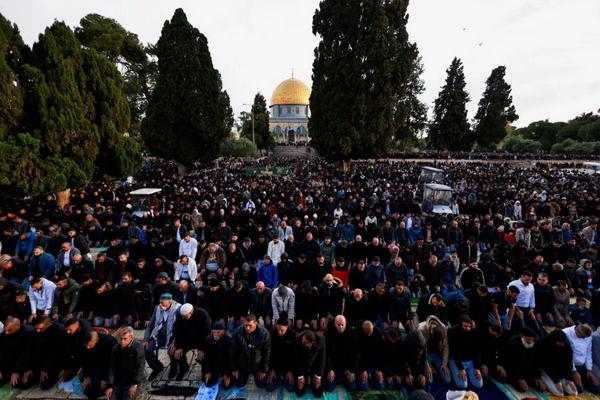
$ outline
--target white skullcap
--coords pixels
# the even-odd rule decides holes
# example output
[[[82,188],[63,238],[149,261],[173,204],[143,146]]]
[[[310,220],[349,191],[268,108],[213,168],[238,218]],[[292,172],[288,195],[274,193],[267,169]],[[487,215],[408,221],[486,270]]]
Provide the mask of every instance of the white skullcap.
[[[187,304],[183,304],[180,308],[180,314],[182,315],[186,315],[193,311],[194,308],[192,304],[186,303]]]

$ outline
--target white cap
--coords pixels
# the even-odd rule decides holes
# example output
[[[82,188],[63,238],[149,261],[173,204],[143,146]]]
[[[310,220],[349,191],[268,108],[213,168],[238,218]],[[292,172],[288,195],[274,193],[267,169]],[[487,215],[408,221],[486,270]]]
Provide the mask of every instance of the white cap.
[[[194,308],[192,304],[186,303],[181,306],[179,312],[180,310],[180,315],[186,315],[193,311]]]

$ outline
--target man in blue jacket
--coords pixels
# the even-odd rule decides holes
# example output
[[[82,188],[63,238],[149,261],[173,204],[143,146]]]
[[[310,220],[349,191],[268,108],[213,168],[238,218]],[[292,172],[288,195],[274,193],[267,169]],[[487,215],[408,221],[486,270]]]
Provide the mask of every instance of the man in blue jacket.
[[[56,265],[56,259],[50,254],[45,252],[41,246],[36,246],[33,251],[33,254],[30,260],[29,265],[28,273],[29,279],[36,277],[44,277],[48,279],[53,279],[55,269]]]
[[[273,264],[270,256],[265,256],[261,262],[260,260],[257,272],[258,276],[258,281],[262,281],[266,287],[273,289],[278,286],[278,274],[277,267]]]

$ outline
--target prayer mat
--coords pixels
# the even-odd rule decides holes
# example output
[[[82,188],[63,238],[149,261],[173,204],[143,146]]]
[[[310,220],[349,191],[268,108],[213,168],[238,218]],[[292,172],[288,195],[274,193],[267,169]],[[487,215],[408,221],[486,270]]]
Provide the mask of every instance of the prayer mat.
[[[11,400],[16,399],[17,395],[19,395],[22,391],[23,390],[13,388],[8,384],[5,385],[1,387],[0,388],[0,399],[5,400]]]

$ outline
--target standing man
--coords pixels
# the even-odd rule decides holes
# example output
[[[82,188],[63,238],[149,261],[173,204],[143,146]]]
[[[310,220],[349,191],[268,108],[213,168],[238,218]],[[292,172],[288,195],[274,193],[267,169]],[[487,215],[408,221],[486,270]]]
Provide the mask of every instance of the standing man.
[[[110,358],[108,386],[105,393],[108,400],[130,400],[138,393],[138,385],[141,384],[145,377],[145,368],[144,351],[140,342],[134,339],[132,327],[125,327],[122,331],[119,344],[113,347]]]

